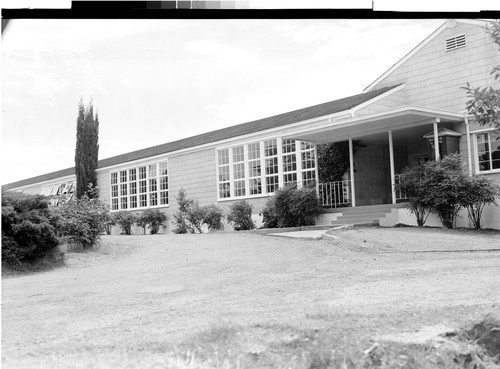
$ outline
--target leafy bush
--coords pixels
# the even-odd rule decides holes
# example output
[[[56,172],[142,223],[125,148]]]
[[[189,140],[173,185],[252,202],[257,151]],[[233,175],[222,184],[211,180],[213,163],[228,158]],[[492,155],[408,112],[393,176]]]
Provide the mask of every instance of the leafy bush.
[[[188,219],[188,215],[190,210],[193,205],[194,201],[187,198],[187,194],[184,188],[181,188],[176,198],[178,205],[179,211],[174,214],[174,233],[181,234],[194,233],[195,229]]]
[[[131,212],[125,211],[120,211],[113,214],[112,218],[115,223],[116,224],[120,226],[123,232],[127,235],[131,235],[132,233],[132,227],[135,223],[137,218],[135,214]]]
[[[252,218],[252,206],[248,202],[244,200],[240,200],[230,206],[230,211],[227,217],[228,223],[234,223],[234,228],[236,231],[243,230],[250,230],[255,228],[255,224]]]
[[[19,193],[6,193],[2,195],[2,262],[11,265],[21,264],[26,261],[30,262],[39,260],[52,251],[58,246],[59,242],[56,236],[56,229],[59,225],[60,218],[49,208],[47,199],[42,195],[30,195]]]
[[[167,219],[166,214],[157,209],[153,210],[154,209],[148,209],[141,213],[138,217],[136,223],[138,226],[143,228],[145,235],[146,233],[146,228],[150,227],[150,234],[158,234],[160,227],[165,228],[167,227],[163,224]]]
[[[260,213],[259,213],[263,218],[263,227],[266,228],[278,228],[279,226],[279,220],[276,211],[276,205],[275,207],[276,197],[274,196],[268,199],[264,207]]]
[[[460,202],[461,206],[467,209],[469,218],[471,221],[475,229],[481,229],[481,218],[485,205],[490,204],[496,204],[495,197],[500,195],[500,188],[492,183],[490,179],[483,176],[465,176],[464,180],[464,187],[461,195]]]
[[[103,201],[96,197],[90,198],[85,194],[79,199],[75,199],[57,208],[57,210],[64,219],[61,229],[63,235],[68,238],[68,244],[74,248],[88,249],[97,245],[100,241],[100,236],[106,229],[107,224],[110,220],[109,207]]]
[[[316,191],[315,187],[308,187],[298,188],[295,186],[288,186],[275,192],[275,195],[269,199],[262,213],[264,217],[264,227],[292,227],[314,225],[322,210]]]
[[[419,162],[411,167],[403,169],[400,178],[400,182],[395,185],[395,189],[405,193],[408,201],[407,206],[412,213],[417,217],[417,224],[419,227],[423,227],[431,210],[431,204],[427,195],[427,182],[426,175],[427,175],[425,163]]]
[[[437,214],[445,228],[454,228],[456,217],[461,207],[461,195],[464,188],[463,178],[466,175],[463,170],[461,158],[459,154],[452,154],[442,158],[440,161],[431,161],[426,163],[427,175],[426,185],[427,185],[426,195],[427,201],[431,207],[431,211]]]
[[[174,214],[174,233],[180,234],[195,233],[203,233],[203,225],[205,225],[211,230],[220,230],[224,228],[222,220],[224,216],[222,209],[215,205],[211,205],[200,207],[197,201],[188,198],[185,190],[182,187],[176,197],[178,203],[179,211]]]
[[[488,178],[471,176],[463,169],[460,154],[450,154],[441,160],[418,164],[405,170],[401,178],[401,183],[395,187],[405,192],[409,199],[409,208],[417,217],[417,225],[423,226],[429,213],[432,212],[438,215],[444,227],[449,228],[454,227],[456,217],[461,207],[466,207],[470,219],[476,229],[480,229],[480,218],[485,205],[495,203],[495,198],[499,193],[499,189]]]
[[[210,231],[222,230],[224,229],[224,225],[223,221],[224,217],[224,211],[218,206],[214,204],[209,205],[204,207],[204,215],[204,222],[208,227]]]

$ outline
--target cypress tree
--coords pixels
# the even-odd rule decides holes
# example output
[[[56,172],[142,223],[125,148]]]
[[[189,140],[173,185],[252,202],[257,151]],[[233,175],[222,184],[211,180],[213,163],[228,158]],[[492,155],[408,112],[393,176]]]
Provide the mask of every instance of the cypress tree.
[[[81,99],[78,107],[77,130],[77,135],[75,155],[76,192],[77,199],[82,197],[88,189],[89,184],[97,186],[97,177],[96,172],[98,161],[98,137],[99,123],[97,114],[94,115],[92,101],[86,108]],[[92,198],[96,193],[92,192],[88,194]]]

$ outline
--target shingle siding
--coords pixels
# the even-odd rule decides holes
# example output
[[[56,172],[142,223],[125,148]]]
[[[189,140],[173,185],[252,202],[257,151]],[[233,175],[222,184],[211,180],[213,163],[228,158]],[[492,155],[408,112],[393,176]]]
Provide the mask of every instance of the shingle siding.
[[[406,104],[406,94],[405,89],[402,89],[367,106],[356,111],[356,116],[361,116],[368,115],[385,112],[387,110],[396,108],[402,106]]]
[[[446,28],[438,35],[382,80],[373,87],[378,89],[400,83],[406,83],[406,104],[424,106],[460,112],[465,110],[466,94],[462,88],[468,82],[475,86],[491,85],[493,79],[490,72],[494,66],[500,64],[500,54],[482,26],[462,23],[458,23],[454,28]],[[446,39],[462,33],[466,33],[467,46],[451,51],[445,52],[444,43]]]
[[[215,149],[211,148],[168,158],[169,176],[170,201],[171,207],[177,208],[177,203],[175,198],[181,188],[185,189],[189,198],[198,200],[200,205],[205,205],[217,202],[216,165]]]

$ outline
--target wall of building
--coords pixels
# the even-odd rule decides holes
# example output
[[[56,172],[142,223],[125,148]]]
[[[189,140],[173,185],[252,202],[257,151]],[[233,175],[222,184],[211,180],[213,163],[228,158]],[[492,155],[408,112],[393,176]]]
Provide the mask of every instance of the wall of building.
[[[355,111],[355,116],[362,116],[369,115],[386,112],[388,110],[394,109],[401,106],[406,105],[406,92],[404,87],[403,89],[395,92],[367,106]]]
[[[365,147],[360,148],[354,156],[355,176],[355,184],[356,206],[360,206],[382,204],[391,202],[390,193],[390,166],[388,145],[371,143],[367,143]]]
[[[493,78],[490,74],[493,67],[499,64],[500,56],[496,46],[486,32],[484,26],[461,23],[457,22],[454,27],[445,29],[438,35],[371,89],[376,89],[401,83],[405,83],[406,99],[407,104],[431,107],[460,112],[465,110],[465,103],[467,99],[465,92],[462,88],[468,81],[474,86],[486,86],[493,83]],[[450,51],[445,51],[445,39],[465,33],[467,46]]]

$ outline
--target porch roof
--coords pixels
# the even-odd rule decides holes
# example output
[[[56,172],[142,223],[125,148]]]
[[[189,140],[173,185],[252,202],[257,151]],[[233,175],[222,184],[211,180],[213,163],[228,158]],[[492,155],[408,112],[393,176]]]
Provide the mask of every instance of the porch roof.
[[[316,144],[343,141],[353,138],[384,132],[401,130],[409,128],[422,126],[431,124],[437,121],[441,123],[450,123],[464,120],[465,115],[461,113],[425,107],[410,105],[406,105],[401,107],[374,114],[361,116],[352,115],[351,117],[328,123],[323,126],[289,133],[285,138],[289,138],[312,142]]]

